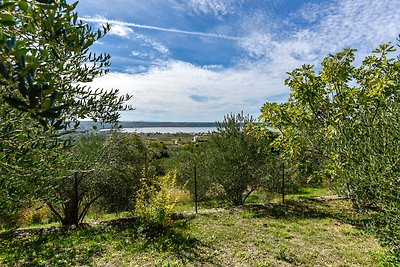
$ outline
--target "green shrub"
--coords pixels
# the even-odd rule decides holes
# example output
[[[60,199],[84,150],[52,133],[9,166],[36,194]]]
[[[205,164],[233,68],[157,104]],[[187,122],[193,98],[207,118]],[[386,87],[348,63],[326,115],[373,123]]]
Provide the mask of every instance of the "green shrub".
[[[172,195],[176,182],[176,173],[169,172],[164,176],[156,177],[152,179],[145,177],[140,180],[140,189],[138,190],[136,195],[135,214],[143,224],[165,228],[172,226],[172,218],[173,212],[177,199],[173,199]]]

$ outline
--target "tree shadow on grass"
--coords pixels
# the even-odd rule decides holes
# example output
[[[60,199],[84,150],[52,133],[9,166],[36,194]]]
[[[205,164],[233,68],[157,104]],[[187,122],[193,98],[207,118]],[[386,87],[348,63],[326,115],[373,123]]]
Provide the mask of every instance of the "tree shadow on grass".
[[[288,201],[284,204],[278,203],[263,205],[252,205],[245,208],[251,211],[253,217],[259,218],[268,217],[279,219],[291,220],[308,219],[320,219],[329,218],[337,220],[344,223],[348,223],[357,226],[365,225],[367,219],[356,212],[354,210],[348,200],[331,200],[327,201],[315,200],[304,200],[300,201]]]
[[[347,223],[372,234],[379,240],[382,245],[388,249],[387,253],[381,256],[382,266],[400,266],[400,232],[398,210],[394,209],[393,214],[388,211],[362,214],[357,212],[353,209],[350,201],[346,200],[332,200],[328,201],[314,200],[309,200],[305,201],[290,201],[284,204],[267,205],[263,205],[248,207],[253,217],[269,217],[287,220],[312,219],[323,219],[327,218],[334,219],[343,223]]]
[[[80,265],[84,265],[89,263],[93,257],[102,253],[103,247],[101,242],[87,242],[99,235],[99,229],[84,227],[77,227],[79,228],[68,230],[60,229],[52,231],[31,231],[25,232],[19,231],[18,235],[3,236],[0,240],[1,244],[0,249],[0,257],[1,263],[7,266],[57,266]]]
[[[115,251],[128,255],[136,256],[143,252],[157,252],[170,254],[182,262],[195,262],[213,264],[212,260],[201,253],[206,249],[204,245],[188,233],[187,228],[188,220],[175,220],[170,227],[162,227],[158,225],[149,225],[143,224],[134,219],[130,218],[110,221],[93,226],[84,225],[76,228],[54,228],[50,230],[20,231],[16,234],[2,235],[0,239],[0,265],[11,266],[71,266],[90,265],[97,259],[101,258],[111,247]]]
[[[141,224],[137,229],[137,238],[141,239],[142,249],[144,250],[162,252],[167,252],[175,256],[175,259],[179,260],[181,264],[185,264],[189,263],[197,265],[205,265],[220,266],[219,264],[210,253],[210,251],[216,251],[215,247],[205,244],[190,234],[190,221],[196,217],[194,216],[184,216],[176,216],[172,223],[169,227],[164,227],[160,225],[148,224]]]

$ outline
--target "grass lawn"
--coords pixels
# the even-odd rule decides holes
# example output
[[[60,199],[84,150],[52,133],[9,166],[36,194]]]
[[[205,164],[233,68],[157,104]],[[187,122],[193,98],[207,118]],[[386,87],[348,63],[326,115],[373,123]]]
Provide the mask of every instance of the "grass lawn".
[[[311,188],[305,187],[300,189],[294,193],[289,193],[285,194],[285,201],[303,199],[307,199],[324,196],[334,195],[336,193],[328,188]],[[246,200],[246,204],[279,202],[282,201],[281,195],[276,193],[272,195],[266,196],[265,192],[254,191]],[[229,207],[233,204],[228,200],[216,200],[198,201],[198,209],[205,209],[227,207]],[[181,201],[176,204],[175,209],[177,212],[188,211],[195,211],[195,205],[190,196],[186,195],[184,196],[178,196],[178,199],[184,199],[184,201]]]
[[[93,226],[88,226],[66,231],[57,231],[39,234],[33,230],[18,236],[7,236],[3,234],[0,238],[0,266],[379,266],[379,259],[384,255],[385,251],[372,236],[356,227],[361,219],[352,211],[348,202],[344,200],[320,202],[316,201],[290,202],[284,206],[280,205],[272,205],[265,207],[256,207],[206,214],[176,221],[175,227],[169,230],[140,226],[134,219],[123,219]]]

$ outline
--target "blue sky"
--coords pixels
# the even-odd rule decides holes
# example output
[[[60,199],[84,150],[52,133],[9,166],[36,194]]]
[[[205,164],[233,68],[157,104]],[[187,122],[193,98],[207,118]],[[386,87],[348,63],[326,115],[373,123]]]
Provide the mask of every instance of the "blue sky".
[[[121,120],[148,121],[213,121],[222,120],[225,114],[243,111],[257,117],[262,104],[267,101],[282,102],[288,99],[289,89],[283,84],[288,72],[305,63],[318,66],[322,59],[329,54],[338,52],[347,47],[357,48],[359,61],[382,42],[394,42],[400,31],[400,0],[345,0],[323,1],[281,0],[87,0],[81,0],[76,8],[80,18],[95,27],[107,22],[111,24],[111,31],[93,46],[92,51],[111,53],[111,66],[109,74],[92,82],[93,87],[118,88],[121,92],[133,95],[133,99],[129,102],[137,110],[121,113]]]

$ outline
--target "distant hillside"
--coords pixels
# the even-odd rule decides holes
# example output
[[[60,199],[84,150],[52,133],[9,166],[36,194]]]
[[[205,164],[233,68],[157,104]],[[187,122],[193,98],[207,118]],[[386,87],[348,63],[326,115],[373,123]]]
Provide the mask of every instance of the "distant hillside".
[[[122,121],[118,124],[123,128],[139,128],[162,127],[216,127],[216,126],[215,122],[161,122],[131,121]],[[87,121],[81,121],[80,126],[81,130],[92,129],[94,125],[95,126],[99,129],[109,129],[111,128],[111,124],[103,124],[103,125],[97,122]]]

